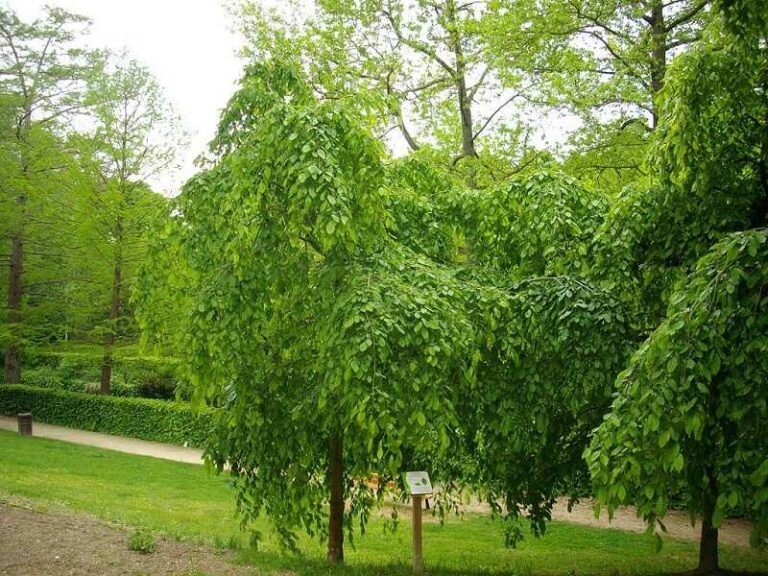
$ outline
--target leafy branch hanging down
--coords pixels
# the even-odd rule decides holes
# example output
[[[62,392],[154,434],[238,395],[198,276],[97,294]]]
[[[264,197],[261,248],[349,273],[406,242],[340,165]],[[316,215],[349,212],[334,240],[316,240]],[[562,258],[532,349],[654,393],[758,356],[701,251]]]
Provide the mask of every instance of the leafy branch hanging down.
[[[521,279],[533,276],[585,275],[589,268],[589,251],[593,236],[600,225],[608,206],[607,198],[600,193],[588,190],[574,179],[561,174],[542,172],[534,175],[514,178],[494,189],[483,191],[471,191],[453,198],[454,213],[464,227],[471,258],[479,264],[502,271],[512,278]]]
[[[455,427],[454,389],[464,379],[472,331],[465,313],[462,287],[449,271],[390,239],[383,187],[385,180],[380,144],[356,127],[338,106],[313,100],[298,74],[272,61],[251,67],[224,115],[214,149],[218,156],[209,168],[188,182],[179,198],[171,236],[196,285],[185,297],[190,309],[180,350],[198,398],[220,403],[225,409],[209,455],[221,467],[227,462],[236,478],[239,508],[245,521],[266,512],[287,546],[294,547],[297,528],[328,539],[328,560],[343,560],[343,526],[364,528],[374,496],[362,481],[374,473],[389,479],[402,471],[405,455],[417,452],[441,453],[449,449],[448,427]]]
[[[474,293],[472,309],[484,319],[476,325],[486,327],[484,332],[478,331],[478,358],[475,383],[465,400],[475,409],[462,409],[463,423],[477,465],[478,485],[490,504],[504,512],[507,545],[513,545],[523,537],[522,518],[528,518],[535,535],[543,535],[556,498],[583,495],[588,486],[589,477],[581,457],[589,433],[599,422],[610,402],[614,375],[624,366],[631,341],[627,316],[621,304],[608,292],[591,286],[582,280],[566,277],[538,277],[512,284],[494,294],[488,290]]]
[[[624,503],[634,503],[652,531],[668,511],[668,494],[678,491],[686,494],[689,510],[703,515],[699,569],[710,573],[717,570],[717,529],[727,513],[739,507],[754,518],[753,544],[763,543],[768,529],[768,385],[768,232],[763,229],[729,235],[700,260],[693,274],[676,286],[666,319],[632,357],[628,368],[617,379],[618,395],[585,455],[595,483],[597,499],[611,510]]]
[[[297,529],[328,539],[328,560],[343,560],[343,529],[363,528],[377,496],[361,481],[373,475],[393,479],[406,467],[437,463],[444,485],[473,482],[517,517],[524,508],[542,532],[554,493],[584,474],[574,465],[594,420],[588,405],[607,405],[609,386],[623,356],[624,314],[608,294],[572,277],[543,278],[514,285],[480,259],[460,254],[464,239],[471,236],[455,202],[465,196],[449,178],[438,178],[428,165],[412,159],[384,166],[381,145],[358,127],[337,103],[315,101],[301,76],[292,67],[270,61],[252,65],[223,115],[209,166],[185,185],[156,258],[176,253],[183,262],[182,273],[193,287],[171,295],[180,285],[159,273],[145,274],[144,326],[182,332],[179,354],[196,397],[225,407],[208,454],[220,469],[229,463],[238,491],[238,506],[244,522],[267,513],[287,546],[293,548]],[[541,262],[553,260],[546,272],[562,270],[569,250],[583,258],[584,236],[596,226],[588,212],[602,202],[567,179],[546,175],[510,185],[519,197],[509,206],[524,225],[543,234],[535,241]],[[548,448],[566,441],[571,447],[524,491],[518,487],[519,473],[491,464],[490,460],[522,462],[532,449],[543,466]],[[155,315],[152,303],[171,301],[189,306],[182,322]],[[515,405],[552,419],[532,427]],[[545,233],[541,220],[562,209],[562,224]],[[498,406],[510,407],[497,427]],[[459,469],[449,464],[455,460],[476,463]],[[513,232],[523,241],[524,228]]]

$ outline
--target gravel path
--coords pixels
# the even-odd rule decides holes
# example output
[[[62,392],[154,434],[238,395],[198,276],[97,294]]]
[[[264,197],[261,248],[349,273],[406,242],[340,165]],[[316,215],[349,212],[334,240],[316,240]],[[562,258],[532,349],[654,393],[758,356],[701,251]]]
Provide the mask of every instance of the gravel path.
[[[591,500],[585,500],[575,505],[569,514],[566,503],[556,503],[553,513],[553,519],[596,527],[611,528],[634,532],[645,532],[646,526],[642,519],[637,517],[636,510],[632,507],[624,507],[616,511],[613,520],[609,523],[607,511],[603,510],[599,519],[595,518]],[[663,521],[667,529],[668,537],[698,541],[700,536],[700,522],[692,526],[687,512],[672,510],[667,513]],[[742,547],[749,547],[749,543],[752,526],[750,522],[740,519],[729,519],[724,522],[720,529],[719,542]]]
[[[202,451],[181,446],[115,436],[46,424],[34,421],[33,426],[33,434],[36,436],[91,446],[133,454],[148,456],[164,459],[195,464],[202,464]],[[0,428],[14,431],[18,430],[16,418],[0,416]]]

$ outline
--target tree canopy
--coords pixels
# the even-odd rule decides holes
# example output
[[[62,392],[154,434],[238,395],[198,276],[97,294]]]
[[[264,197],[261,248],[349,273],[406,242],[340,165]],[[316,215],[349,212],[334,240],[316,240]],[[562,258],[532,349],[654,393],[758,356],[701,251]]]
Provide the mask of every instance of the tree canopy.
[[[401,493],[401,471],[428,468],[440,493],[434,507],[443,515],[466,489],[485,500],[503,521],[508,546],[524,537],[526,519],[537,536],[544,533],[556,499],[594,495],[601,506],[635,505],[653,533],[675,498],[701,517],[700,572],[718,570],[717,531],[725,515],[739,511],[755,521],[754,544],[765,543],[768,521],[765,265],[768,254],[768,20],[761,0],[497,0],[486,2],[406,0],[312,1],[295,17],[264,11],[251,1],[232,5],[233,23],[244,35],[245,71],[194,174],[172,200],[152,192],[152,176],[169,167],[183,136],[155,78],[129,55],[86,49],[81,39],[89,20],[52,7],[30,23],[0,8],[0,277],[6,299],[1,330],[5,382],[19,382],[36,354],[73,342],[93,345],[103,393],[110,393],[119,346],[141,340],[177,368],[178,392],[220,409],[206,454],[219,470],[230,469],[243,523],[267,514],[287,548],[296,549],[300,530],[327,541],[329,561],[343,561],[345,539],[365,529],[372,507]]]

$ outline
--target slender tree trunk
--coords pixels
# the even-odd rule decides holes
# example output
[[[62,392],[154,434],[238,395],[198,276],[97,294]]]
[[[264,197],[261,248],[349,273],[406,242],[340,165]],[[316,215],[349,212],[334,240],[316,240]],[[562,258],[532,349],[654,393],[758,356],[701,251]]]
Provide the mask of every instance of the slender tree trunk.
[[[768,111],[763,115],[763,140],[760,147],[760,152],[758,162],[758,174],[762,192],[755,203],[750,221],[751,227],[754,228],[768,224],[768,129]],[[762,88],[764,91],[768,90],[768,82],[764,82]]]
[[[343,563],[343,542],[344,538],[343,529],[344,500],[343,461],[343,438],[341,434],[333,434],[329,442],[329,464],[330,498],[329,533],[327,557],[328,562],[336,564]]]
[[[471,103],[467,93],[465,76],[462,72],[458,79],[457,84],[458,96],[460,109],[462,140],[462,153],[463,157],[476,158],[478,155],[475,147]]]
[[[14,232],[11,237],[11,258],[9,276],[8,307],[9,311],[8,320],[10,327],[10,337],[6,349],[4,361],[4,382],[8,384],[15,384],[20,382],[21,368],[21,348],[20,344],[22,339],[21,326],[23,319],[22,303],[24,264],[24,239],[25,209],[27,201],[26,192],[22,189],[16,199],[18,221]],[[32,104],[28,101],[24,107],[24,114],[16,135],[17,141],[21,146],[21,152],[22,160],[21,171],[23,179],[27,179],[29,166],[28,152],[26,148],[26,138],[31,129]]]
[[[663,87],[667,64],[666,59],[667,48],[666,43],[667,32],[665,28],[664,8],[662,2],[659,0],[652,5],[650,21],[652,46],[651,59],[651,74],[652,106],[653,114],[652,127],[656,128],[659,120],[656,99],[658,93]]]
[[[446,11],[450,37],[456,63],[456,73],[455,77],[459,107],[462,141],[462,157],[474,158],[478,156],[475,146],[472,113],[472,103],[466,87],[466,65],[461,42],[461,35],[458,27],[459,23],[456,14],[456,8],[454,0],[449,0],[446,4]]]
[[[714,476],[714,470],[709,470],[709,482],[708,489],[703,498],[703,513],[700,544],[699,561],[697,572],[703,575],[710,575],[717,574],[719,566],[718,547],[718,529],[713,526],[713,518],[717,496],[717,482]]]
[[[113,348],[117,326],[121,312],[122,261],[122,252],[121,248],[122,238],[122,231],[121,222],[118,220],[116,239],[117,245],[117,253],[115,259],[112,288],[112,296],[109,319],[109,330],[105,337],[100,390],[101,394],[111,394],[111,384],[113,357]]]
[[[21,370],[20,349],[19,343],[21,339],[20,326],[22,319],[23,257],[24,251],[23,232],[19,230],[11,237],[11,256],[9,280],[8,306],[9,310],[8,320],[10,325],[11,335],[5,352],[4,367],[4,383],[13,384],[19,383]]]

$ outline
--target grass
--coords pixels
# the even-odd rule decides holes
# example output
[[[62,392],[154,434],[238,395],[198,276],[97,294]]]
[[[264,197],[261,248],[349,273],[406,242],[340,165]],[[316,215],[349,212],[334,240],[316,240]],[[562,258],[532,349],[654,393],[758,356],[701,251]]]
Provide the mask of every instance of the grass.
[[[329,574],[349,575],[410,574],[410,529],[404,521],[395,533],[385,532],[383,519],[373,520],[365,536],[355,538],[356,548],[346,547],[346,567],[329,571],[320,542],[301,538],[302,556],[283,556],[265,520],[255,527],[266,535],[258,550],[247,547],[248,535],[241,532],[234,516],[234,496],[226,478],[209,474],[203,467],[126,454],[37,438],[26,438],[0,430],[0,495],[30,498],[40,506],[59,505],[176,538],[205,542],[218,547],[239,548],[240,561],[257,567],[262,574],[294,574],[302,576]],[[667,539],[660,554],[652,552],[652,544],[644,536],[610,529],[589,528],[561,522],[552,523],[544,538],[528,538],[515,550],[504,549],[498,523],[484,516],[474,515],[447,521],[444,527],[430,521],[424,525],[424,554],[429,574],[450,576],[461,574],[500,574],[543,575],[556,574],[629,575],[675,573],[695,567],[697,552],[696,543]],[[722,545],[721,564],[734,571],[768,571],[768,553]]]

